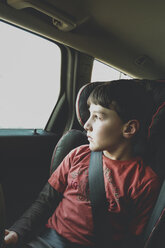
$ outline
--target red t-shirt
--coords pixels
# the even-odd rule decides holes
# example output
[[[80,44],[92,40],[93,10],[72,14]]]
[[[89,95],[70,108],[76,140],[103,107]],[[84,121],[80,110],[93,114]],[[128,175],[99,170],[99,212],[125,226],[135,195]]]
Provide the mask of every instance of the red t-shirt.
[[[113,229],[113,239],[120,241],[125,240],[129,233],[137,236],[141,234],[144,228],[157,197],[160,184],[157,176],[149,166],[144,166],[143,162],[141,158],[136,158],[127,161],[111,160],[103,155],[103,166],[106,196],[109,204],[108,208],[109,212],[109,222]],[[55,229],[58,233],[70,241],[79,244],[88,245],[92,245],[93,228],[92,213],[89,198],[88,171],[90,156],[91,152],[88,145],[83,145],[70,152],[52,175],[49,180],[50,185],[56,190],[63,193],[63,198],[59,205],[52,216],[48,221],[48,227]]]

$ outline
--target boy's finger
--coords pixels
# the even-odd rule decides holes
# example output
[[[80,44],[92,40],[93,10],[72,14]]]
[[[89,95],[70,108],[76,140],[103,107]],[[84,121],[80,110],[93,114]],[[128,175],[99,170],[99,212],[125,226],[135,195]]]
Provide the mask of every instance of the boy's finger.
[[[9,232],[9,230],[5,229],[5,234],[6,236]]]
[[[4,240],[6,245],[11,243],[13,241],[13,237],[12,233],[8,233],[5,237]]]
[[[15,232],[6,230],[8,231],[7,234],[4,239],[4,242],[6,245],[11,244],[15,244],[17,242],[18,238],[17,234]]]

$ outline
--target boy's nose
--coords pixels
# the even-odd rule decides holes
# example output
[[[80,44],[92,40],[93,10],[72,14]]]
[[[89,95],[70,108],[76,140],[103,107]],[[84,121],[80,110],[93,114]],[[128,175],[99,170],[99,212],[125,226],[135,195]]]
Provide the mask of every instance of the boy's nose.
[[[86,131],[91,129],[90,120],[90,118],[89,118],[84,125],[84,128]]]

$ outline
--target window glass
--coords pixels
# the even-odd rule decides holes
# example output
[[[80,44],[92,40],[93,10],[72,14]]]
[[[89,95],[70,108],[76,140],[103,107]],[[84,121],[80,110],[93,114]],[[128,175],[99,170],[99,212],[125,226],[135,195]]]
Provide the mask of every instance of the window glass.
[[[130,79],[131,77],[109,66],[103,63],[98,61],[99,60],[94,60],[92,74],[91,80],[92,82],[97,81],[106,81],[122,79]]]
[[[60,49],[57,45],[50,41],[28,32],[2,22],[0,22],[0,32],[1,36],[0,43],[0,117],[0,128],[39,128],[44,129],[58,98],[60,87],[61,53]]]

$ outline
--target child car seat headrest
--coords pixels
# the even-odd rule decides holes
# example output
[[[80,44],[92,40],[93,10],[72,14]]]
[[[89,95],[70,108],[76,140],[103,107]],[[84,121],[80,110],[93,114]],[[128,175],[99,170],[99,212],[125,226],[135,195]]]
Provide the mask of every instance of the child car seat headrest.
[[[152,92],[154,102],[154,106],[152,120],[149,127],[149,134],[148,132],[149,137],[153,136],[154,135],[159,135],[163,134],[165,130],[164,131],[165,119],[165,80],[157,80],[152,81],[146,80],[146,85],[148,90]]]
[[[101,82],[92,82],[94,83],[89,83],[85,85],[79,90],[76,101],[76,112],[77,118],[81,126],[83,127],[85,123],[89,117],[89,113],[87,104],[87,100],[90,94],[96,86],[97,86],[103,83]]]
[[[87,100],[90,94],[94,89],[96,87],[104,83],[105,82],[93,82],[87,84],[80,89],[77,96],[76,105],[76,110],[77,118],[82,128],[89,117],[89,112],[87,104]],[[134,147],[134,153],[137,155],[143,154],[145,149],[145,145],[147,134],[142,141],[142,138],[138,140],[138,141]],[[125,80],[126,81],[132,81],[132,84],[136,84],[137,86],[137,80],[140,85],[143,81],[142,80],[138,80],[131,79],[129,80]],[[124,80],[121,80],[123,81],[123,85],[124,84]],[[143,137],[143,134],[140,136]]]
[[[152,96],[153,102],[153,108],[152,112],[153,112],[152,120],[149,127],[149,136],[157,132],[160,132],[160,125],[162,125],[162,121],[165,120],[165,81],[163,80],[137,80],[131,79],[129,80],[133,82],[131,83],[138,82],[139,84],[143,84],[146,88],[147,92],[150,92]],[[76,105],[76,112],[77,118],[81,126],[83,127],[89,116],[89,113],[87,104],[87,100],[90,94],[96,86],[97,86],[103,83],[104,82],[93,82],[87,84],[80,89],[77,96]]]

